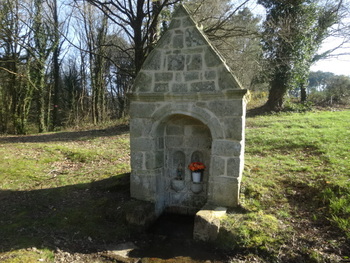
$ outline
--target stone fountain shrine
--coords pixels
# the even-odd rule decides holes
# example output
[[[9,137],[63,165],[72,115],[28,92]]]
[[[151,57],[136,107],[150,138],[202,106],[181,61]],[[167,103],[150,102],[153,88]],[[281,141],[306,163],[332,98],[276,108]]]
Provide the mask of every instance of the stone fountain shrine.
[[[187,214],[194,214],[206,207],[234,207],[238,205],[240,185],[244,163],[244,137],[246,97],[247,90],[243,89],[222,58],[193,20],[184,6],[180,5],[175,12],[169,27],[147,58],[136,78],[132,92],[129,96],[130,104],[131,192],[133,198],[150,202],[154,205],[154,213],[158,216],[164,211]],[[201,182],[193,182],[188,164],[200,161],[206,166]]]

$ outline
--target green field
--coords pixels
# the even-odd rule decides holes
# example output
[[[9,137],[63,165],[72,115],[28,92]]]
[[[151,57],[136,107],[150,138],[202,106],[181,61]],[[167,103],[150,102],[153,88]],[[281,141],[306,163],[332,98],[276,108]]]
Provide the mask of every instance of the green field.
[[[247,119],[245,165],[241,193],[241,207],[232,211],[222,222],[223,227],[216,246],[225,250],[233,262],[339,262],[349,260],[350,253],[350,111],[324,111],[299,114],[281,114],[251,117]],[[65,251],[79,254],[83,262],[114,262],[101,257],[96,252],[96,246],[117,242],[123,242],[133,238],[133,232],[125,223],[124,212],[130,206],[129,187],[129,135],[127,126],[116,126],[101,130],[73,131],[26,136],[0,136],[0,262],[52,262]]]
[[[339,111],[335,112],[318,112],[299,114],[283,114],[253,117],[247,119],[246,140],[245,169],[241,191],[242,213],[233,213],[225,221],[226,227],[231,230],[222,235],[222,241],[226,246],[235,247],[245,247],[256,259],[256,248],[270,263],[278,259],[282,262],[338,262],[349,259],[350,255],[349,243],[350,237],[350,111]]]

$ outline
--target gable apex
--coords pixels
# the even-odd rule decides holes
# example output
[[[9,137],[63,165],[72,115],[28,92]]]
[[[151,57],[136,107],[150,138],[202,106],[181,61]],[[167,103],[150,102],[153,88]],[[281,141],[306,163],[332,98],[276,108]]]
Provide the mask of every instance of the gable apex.
[[[179,4],[176,8],[172,16],[172,18],[181,17],[187,16],[191,16],[189,11],[185,5],[181,4]]]
[[[163,35],[145,61],[140,71],[135,80],[133,92],[150,93],[182,93],[205,92],[214,92],[218,91],[242,89],[240,83],[232,73],[219,53],[211,44],[209,40],[194,21],[185,6],[179,5],[175,11],[168,29]]]

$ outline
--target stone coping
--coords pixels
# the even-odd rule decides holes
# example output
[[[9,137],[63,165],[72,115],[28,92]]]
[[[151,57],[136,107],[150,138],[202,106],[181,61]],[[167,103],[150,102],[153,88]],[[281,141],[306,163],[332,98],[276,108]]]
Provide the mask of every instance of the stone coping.
[[[128,98],[132,101],[145,101],[149,102],[162,101],[203,101],[223,99],[241,99],[248,93],[248,89],[239,89],[235,90],[218,91],[212,92],[203,92],[181,93],[171,93],[173,94],[167,93],[136,93],[138,94],[131,93],[127,94]]]

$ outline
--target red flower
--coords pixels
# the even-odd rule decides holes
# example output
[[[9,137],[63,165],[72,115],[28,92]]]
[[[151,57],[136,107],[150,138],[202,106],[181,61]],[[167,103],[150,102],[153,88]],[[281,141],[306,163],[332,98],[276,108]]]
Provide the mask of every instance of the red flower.
[[[193,162],[187,167],[193,172],[200,172],[205,171],[203,170],[207,167],[201,162]]]

